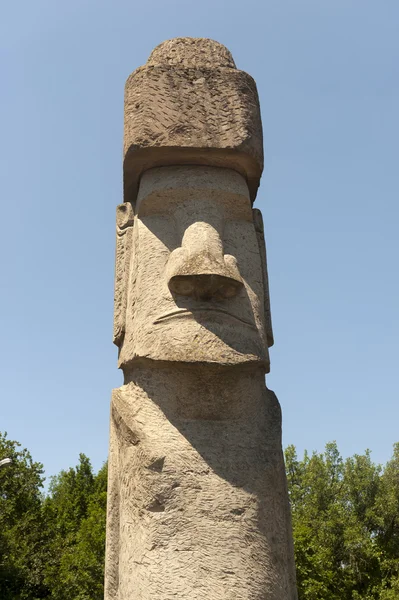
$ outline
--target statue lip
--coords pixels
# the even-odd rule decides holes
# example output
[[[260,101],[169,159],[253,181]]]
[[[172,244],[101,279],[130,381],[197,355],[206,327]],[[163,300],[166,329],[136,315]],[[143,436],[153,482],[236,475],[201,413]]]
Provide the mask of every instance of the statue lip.
[[[186,308],[178,309],[163,314],[156,318],[153,323],[158,324],[166,320],[174,318],[183,317],[195,317],[196,312],[197,313],[209,312],[214,313],[221,313],[226,315],[256,330],[258,329],[255,324],[242,318],[235,315],[228,311],[217,307],[201,306],[191,310]]]

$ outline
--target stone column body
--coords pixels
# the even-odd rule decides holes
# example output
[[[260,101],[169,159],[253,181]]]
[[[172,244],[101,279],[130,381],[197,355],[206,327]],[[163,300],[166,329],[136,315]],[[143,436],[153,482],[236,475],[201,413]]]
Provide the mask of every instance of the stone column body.
[[[297,600],[290,514],[281,441],[281,411],[276,395],[265,387],[265,375],[269,370],[269,346],[273,344],[262,217],[252,206],[263,167],[261,120],[255,82],[245,73],[238,71],[228,50],[212,40],[179,38],[157,46],[146,65],[133,73],[127,81],[125,113],[124,203],[117,209],[117,234],[114,341],[119,346],[119,365],[124,374],[124,386],[112,392],[105,590],[105,600]]]

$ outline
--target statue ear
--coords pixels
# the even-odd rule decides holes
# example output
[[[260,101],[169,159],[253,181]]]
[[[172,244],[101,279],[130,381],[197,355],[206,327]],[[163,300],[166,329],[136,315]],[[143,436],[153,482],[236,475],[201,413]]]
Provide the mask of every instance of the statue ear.
[[[116,215],[116,252],[115,275],[114,308],[114,321],[113,342],[120,348],[124,338],[125,332],[126,304],[128,281],[130,259],[131,261],[132,236],[134,217],[133,208],[131,203],[127,202],[117,206]]]
[[[271,318],[269,288],[267,266],[266,244],[265,244],[263,220],[260,210],[255,208],[253,211],[253,218],[262,266],[263,285],[264,293],[264,309],[265,329],[268,347],[273,345],[274,341]]]

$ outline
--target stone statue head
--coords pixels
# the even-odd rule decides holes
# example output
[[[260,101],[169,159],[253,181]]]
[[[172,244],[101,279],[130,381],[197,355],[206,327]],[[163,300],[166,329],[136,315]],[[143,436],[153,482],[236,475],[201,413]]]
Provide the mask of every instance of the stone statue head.
[[[124,137],[124,202],[117,210],[117,244],[114,341],[120,347],[119,364],[125,371],[137,360],[150,360],[229,365],[252,363],[264,365],[265,371],[269,370],[268,346],[272,345],[272,337],[262,219],[259,211],[252,209],[263,167],[263,143],[259,101],[255,82],[248,74],[237,69],[230,52],[221,44],[209,39],[178,38],[162,43],[153,51],[146,64],[130,74],[125,86]]]
[[[120,347],[119,364],[125,370],[139,359],[230,365],[259,362],[269,371],[268,347],[272,342],[265,248],[261,215],[251,204],[248,186],[243,176],[232,169],[204,166],[170,166],[148,169],[141,179],[134,213],[130,203],[118,207],[118,231],[116,281],[115,342]]]

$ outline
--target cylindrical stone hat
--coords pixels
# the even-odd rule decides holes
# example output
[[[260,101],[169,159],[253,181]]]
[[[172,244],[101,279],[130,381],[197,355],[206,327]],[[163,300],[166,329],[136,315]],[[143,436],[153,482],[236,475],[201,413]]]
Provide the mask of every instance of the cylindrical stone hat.
[[[161,44],[154,49],[145,66],[139,68],[131,74],[126,83],[125,92],[124,129],[124,201],[135,203],[140,178],[143,172],[154,167],[176,165],[206,165],[233,169],[243,175],[247,181],[252,202],[255,198],[263,167],[263,149],[262,128],[258,95],[255,82],[250,75],[237,69],[230,52],[220,43],[206,38],[175,38]]]

